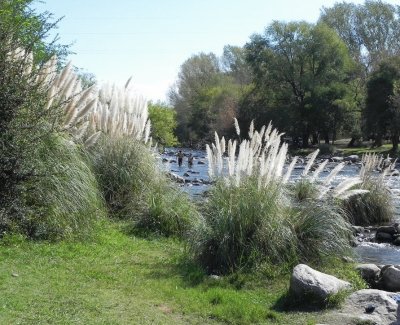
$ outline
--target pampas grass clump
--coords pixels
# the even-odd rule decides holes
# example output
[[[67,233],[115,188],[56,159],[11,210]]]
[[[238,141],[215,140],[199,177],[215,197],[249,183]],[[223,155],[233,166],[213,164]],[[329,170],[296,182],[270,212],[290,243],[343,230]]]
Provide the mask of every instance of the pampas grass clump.
[[[368,191],[368,193],[361,195],[356,195],[348,198],[347,200],[343,201],[343,208],[347,214],[350,222],[355,225],[365,226],[370,225],[378,225],[391,221],[394,215],[394,211],[393,198],[389,188],[386,182],[386,178],[394,167],[395,162],[384,167],[384,159],[375,154],[367,154],[362,157],[362,167],[360,171],[360,175],[362,182],[358,187],[359,189]]]
[[[242,180],[240,186],[227,185],[224,181],[219,181],[210,192],[204,215],[204,219],[196,225],[190,237],[191,246],[196,258],[209,273],[225,273],[244,267],[250,267],[262,260],[268,260],[274,263],[286,262],[296,260],[296,237],[287,218],[289,213],[281,187],[278,183],[271,184],[267,187],[258,188],[258,178],[250,177]]]
[[[344,198],[355,194],[353,186],[361,182],[360,178],[348,179],[332,189],[330,184],[343,165],[331,171],[330,175],[321,182],[317,177],[326,165],[326,160],[314,172],[310,171],[318,154],[317,150],[309,156],[299,183],[293,185],[290,177],[298,157],[295,157],[286,169],[287,145],[280,140],[282,135],[270,125],[255,132],[253,122],[248,133],[249,140],[240,141],[220,139],[216,133],[214,143],[206,148],[209,162],[209,174],[217,183],[210,193],[206,203],[204,219],[196,224],[190,238],[192,250],[198,261],[210,272],[226,273],[242,267],[249,267],[260,262],[285,263],[294,263],[300,261],[317,260],[324,256],[341,254],[348,249],[349,225],[343,216],[336,203]]]
[[[30,208],[30,212],[27,218],[18,227],[30,237],[41,239],[83,238],[89,236],[100,220],[105,217],[105,207],[99,189],[98,184],[89,163],[75,143],[61,136],[51,135],[39,146],[37,153],[37,170],[39,175],[28,184],[28,191],[26,196],[27,204]]]
[[[99,181],[110,215],[115,218],[129,220],[134,224],[136,231],[161,235],[183,237],[189,228],[191,221],[197,217],[197,211],[187,195],[183,193],[178,189],[172,186],[170,182],[157,166],[155,158],[148,146],[141,141],[126,137],[113,137],[105,136],[91,149],[91,155],[95,171]]]

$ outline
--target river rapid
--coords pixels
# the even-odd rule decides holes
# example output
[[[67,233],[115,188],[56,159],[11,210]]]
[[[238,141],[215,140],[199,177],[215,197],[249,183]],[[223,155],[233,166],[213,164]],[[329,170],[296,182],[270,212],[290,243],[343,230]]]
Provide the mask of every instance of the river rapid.
[[[185,179],[186,183],[181,185],[183,191],[189,193],[192,197],[200,199],[205,191],[209,190],[208,166],[205,152],[197,150],[183,149],[185,156],[182,166],[178,166],[175,149],[166,149],[160,158],[160,164],[164,170],[168,171]],[[361,242],[355,249],[356,259],[362,263],[387,264],[393,264],[400,265],[400,247],[384,243]],[[389,188],[392,190],[393,200],[395,207],[395,214],[393,222],[400,222],[400,176],[390,176],[387,180]],[[339,183],[347,178],[356,176],[359,172],[359,165],[355,164],[350,164],[345,166],[335,178],[335,182]],[[300,176],[304,168],[304,164],[297,163],[295,169],[292,174],[293,181]],[[325,171],[320,174],[320,178],[326,177],[331,169],[337,164],[335,163],[329,163]],[[192,165],[188,165],[187,154],[192,153],[194,160]],[[400,166],[396,166],[398,170]]]

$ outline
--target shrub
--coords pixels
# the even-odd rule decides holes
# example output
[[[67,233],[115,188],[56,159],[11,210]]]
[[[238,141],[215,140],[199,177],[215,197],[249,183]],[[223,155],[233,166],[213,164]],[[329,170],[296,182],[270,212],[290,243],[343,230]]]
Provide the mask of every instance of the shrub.
[[[218,272],[225,273],[241,267],[254,265],[258,261],[268,259],[274,262],[280,262],[291,260],[295,257],[295,244],[293,234],[286,220],[287,212],[279,183],[260,189],[258,187],[258,179],[250,178],[241,183],[241,187],[231,186],[222,181],[218,182],[210,192],[204,216],[204,221],[197,224],[191,237],[192,248],[199,262],[210,272]]]
[[[303,261],[321,262],[325,258],[331,256],[341,256],[342,254],[349,253],[349,241],[351,234],[350,228],[345,216],[336,203],[325,201],[323,202],[314,200],[301,205],[293,209],[291,222],[296,238],[299,259]]]
[[[29,212],[26,217],[14,226],[32,238],[48,239],[73,238],[80,238],[90,235],[98,220],[105,216],[105,210],[96,179],[88,163],[79,148],[71,141],[61,136],[51,135],[38,146],[36,159],[37,177],[33,180],[27,183],[26,203],[29,208]]]
[[[300,183],[291,186],[291,191],[287,189],[287,182],[298,158],[294,158],[284,174],[284,164],[287,152],[287,144],[281,144],[281,135],[269,125],[267,128],[263,127],[260,132],[254,131],[252,123],[249,133],[250,140],[243,140],[239,146],[239,152],[236,159],[236,141],[228,140],[228,158],[223,159],[226,143],[216,135],[215,143],[207,147],[207,154],[209,162],[209,174],[218,182],[210,192],[205,208],[204,219],[195,225],[191,238],[191,247],[196,258],[208,272],[217,272],[224,273],[243,267],[250,267],[259,263],[272,262],[286,265],[300,261],[318,260],[322,257],[341,254],[349,248],[348,237],[350,233],[348,224],[336,206],[336,200],[354,194],[350,189],[354,185],[361,181],[354,178],[341,183],[332,191],[328,185],[343,165],[337,166],[322,183],[315,180],[328,162],[322,162],[310,177],[308,174],[319,151],[316,151],[309,156]]]
[[[366,226],[364,225],[379,224],[388,222],[394,217],[394,209],[390,190],[386,182],[385,178],[393,167],[393,165],[385,166],[386,162],[382,157],[379,157],[375,154],[367,154],[362,157],[362,167],[360,171],[360,175],[362,182],[359,186],[360,189],[369,191],[367,194],[361,195],[356,195],[349,198],[343,202],[343,208],[346,212],[349,220],[352,224]],[[381,170],[381,174],[377,174],[377,170]]]
[[[360,226],[375,225],[388,222],[394,217],[394,211],[392,199],[392,196],[388,188],[379,182],[373,180],[369,180],[362,183],[362,188],[370,191],[366,194],[353,196],[343,202],[343,208],[346,212],[349,220],[352,224]]]
[[[189,227],[191,220],[198,215],[194,205],[185,194],[172,186],[167,178],[159,169],[152,153],[148,147],[140,141],[125,137],[105,137],[92,149],[91,154],[94,168],[111,216],[122,219],[132,220],[138,229],[168,236],[183,236]]]

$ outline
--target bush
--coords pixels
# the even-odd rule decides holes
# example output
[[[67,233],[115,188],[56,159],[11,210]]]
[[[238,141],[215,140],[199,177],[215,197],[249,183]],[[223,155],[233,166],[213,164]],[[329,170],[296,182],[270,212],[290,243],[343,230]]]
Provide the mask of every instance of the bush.
[[[132,220],[137,228],[146,232],[150,232],[168,236],[177,236],[182,237],[188,229],[192,219],[196,218],[197,212],[193,204],[185,194],[172,186],[167,178],[158,168],[156,161],[149,148],[140,141],[125,137],[114,138],[105,136],[93,149],[91,156],[98,179],[111,216],[116,218]]]
[[[37,177],[33,180],[27,183],[26,203],[29,208],[29,212],[26,217],[13,227],[33,238],[53,240],[63,238],[80,238],[90,235],[98,220],[105,216],[105,209],[96,179],[88,163],[77,146],[72,141],[56,135],[51,135],[38,146],[36,159]]]
[[[238,186],[228,185],[221,180],[213,188],[210,193],[206,208],[204,221],[196,225],[190,238],[192,248],[198,261],[210,272],[225,273],[241,267],[254,265],[258,261],[268,259],[273,262],[281,262],[296,259],[295,238],[286,217],[288,212],[285,205],[280,186],[276,184],[259,189],[257,179],[249,178]]]
[[[350,223],[360,226],[377,225],[388,222],[394,217],[394,211],[392,197],[389,189],[380,181],[372,179],[368,179],[362,183],[362,189],[370,190],[367,194],[353,196],[343,202],[343,208],[347,215]]]
[[[383,158],[375,154],[365,154],[362,158],[362,167],[360,171],[360,177],[363,182],[359,185],[360,189],[370,191],[363,195],[358,195],[351,197],[343,202],[343,208],[347,213],[349,221],[355,225],[364,225],[379,224],[388,222],[394,217],[394,208],[390,191],[386,181],[386,176],[390,174],[390,170],[394,168],[394,164],[385,167],[386,162]],[[382,172],[379,174],[375,173],[378,169]]]
[[[209,174],[218,182],[210,192],[205,208],[204,220],[195,225],[191,241],[191,247],[195,257],[208,272],[226,273],[242,267],[251,267],[259,263],[278,263],[286,266],[301,261],[318,261],[323,257],[331,255],[338,256],[349,248],[349,225],[343,217],[336,204],[344,196],[352,195],[351,187],[361,181],[357,179],[351,179],[341,183],[332,191],[329,184],[343,164],[334,169],[321,185],[315,180],[328,161],[323,162],[309,177],[309,171],[319,151],[311,153],[302,175],[302,179],[295,185],[286,185],[297,159],[295,158],[284,173],[284,164],[287,153],[287,144],[281,144],[281,134],[270,126],[261,128],[260,132],[256,131],[252,122],[249,132],[250,141],[244,140],[240,143],[238,156],[236,150],[237,142],[229,140],[226,147],[226,140],[215,135],[215,143],[206,146],[209,165]],[[227,146],[228,158],[223,159]]]
[[[334,202],[309,201],[305,204],[293,209],[291,221],[295,233],[299,259],[305,262],[309,261],[320,262],[325,258],[331,256],[339,256],[350,252],[349,240],[351,235],[350,227],[343,213]]]

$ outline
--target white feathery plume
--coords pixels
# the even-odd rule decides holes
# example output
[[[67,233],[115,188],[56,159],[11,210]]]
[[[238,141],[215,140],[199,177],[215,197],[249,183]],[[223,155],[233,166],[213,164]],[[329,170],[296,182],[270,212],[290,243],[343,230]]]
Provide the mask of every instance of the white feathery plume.
[[[221,139],[220,143],[221,153],[224,154],[226,150],[226,142],[224,137],[224,135]]]
[[[288,167],[288,168],[284,176],[282,181],[284,184],[287,183],[291,175],[296,163],[298,159],[298,156],[295,156],[292,161]]]
[[[94,98],[84,107],[80,110],[77,112],[76,117],[78,119],[84,116],[91,110],[93,110],[96,105],[97,101],[97,98]]]
[[[325,160],[324,160],[312,174],[311,179],[312,182],[316,180],[317,179],[318,179],[319,174],[323,171],[329,160],[327,159]]]
[[[213,178],[214,176],[213,156],[212,150],[208,144],[206,144],[206,148],[208,164],[208,174],[210,178]]]
[[[254,120],[252,120],[250,125],[249,132],[248,134],[250,139],[252,139],[254,132]]]
[[[317,149],[308,156],[306,157],[310,159],[309,160],[302,174],[302,176],[307,176],[308,173],[316,158],[319,152],[319,149]]]
[[[369,192],[368,190],[360,189],[356,189],[352,190],[349,190],[343,193],[336,198],[343,200],[347,199],[355,195],[361,195],[365,194]]]
[[[235,117],[234,120],[234,124],[237,135],[240,136],[240,129],[238,121]]]
[[[340,163],[332,169],[328,176],[324,179],[323,185],[327,186],[327,185],[331,184],[330,183],[339,172],[344,168],[345,164],[346,163],[342,162]]]
[[[362,181],[360,178],[350,178],[343,181],[334,188],[332,195],[333,197],[337,197],[348,190],[354,186],[359,184],[363,182]]]
[[[125,84],[124,88],[127,89],[128,89],[129,86],[132,79],[132,75],[131,78],[130,76]]]
[[[88,148],[94,145],[98,140],[102,132],[100,131],[97,132],[88,137],[84,143],[84,145],[87,149]]]
[[[148,120],[146,124],[145,130],[144,143],[146,144],[148,141],[150,134],[150,120]]]

